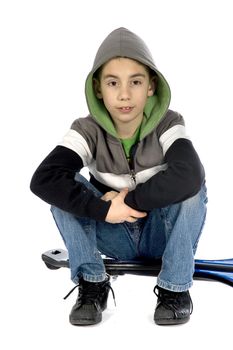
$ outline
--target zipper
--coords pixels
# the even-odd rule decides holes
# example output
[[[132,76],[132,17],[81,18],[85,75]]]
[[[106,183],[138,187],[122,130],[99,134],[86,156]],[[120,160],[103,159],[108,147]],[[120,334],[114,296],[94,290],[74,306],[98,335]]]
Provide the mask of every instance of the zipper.
[[[137,183],[136,180],[136,175],[134,167],[134,158],[138,144],[137,143],[131,147],[130,153],[130,157],[128,158],[127,158],[123,148],[123,146],[121,143],[121,148],[123,152],[125,160],[126,160],[129,171],[130,180],[132,181],[134,189]]]
[[[138,143],[137,143],[131,147],[130,154],[130,158],[128,164],[129,164],[130,172],[130,177],[134,184],[135,186],[136,184],[136,176],[134,164],[134,159],[138,145]]]
[[[134,170],[135,169],[130,169],[130,177],[136,186],[136,174]]]

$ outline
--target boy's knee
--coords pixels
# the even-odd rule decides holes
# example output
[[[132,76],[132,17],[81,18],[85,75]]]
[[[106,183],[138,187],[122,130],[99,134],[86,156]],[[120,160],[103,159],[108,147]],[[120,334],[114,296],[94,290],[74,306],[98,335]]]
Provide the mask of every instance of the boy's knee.
[[[205,186],[202,186],[201,190],[195,195],[194,196],[187,199],[188,200],[183,201],[181,206],[183,210],[190,213],[205,212],[206,210],[206,204],[208,200]]]

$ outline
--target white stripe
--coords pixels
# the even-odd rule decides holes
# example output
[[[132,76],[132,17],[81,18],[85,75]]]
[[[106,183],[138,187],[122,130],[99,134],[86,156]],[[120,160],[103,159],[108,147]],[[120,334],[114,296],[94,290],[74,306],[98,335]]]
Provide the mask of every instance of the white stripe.
[[[109,173],[105,173],[97,171],[95,162],[91,162],[93,163],[89,166],[89,171],[95,178],[97,180],[103,184],[112,188],[118,191],[122,190],[122,189],[127,187],[130,191],[134,189],[136,189],[135,188],[137,184],[146,182],[148,180],[154,175],[160,171],[168,169],[167,168],[167,164],[165,164],[153,167],[149,169],[147,169],[137,173],[135,176],[136,180],[136,184],[130,174],[114,175],[116,174]]]
[[[86,166],[91,163],[92,159],[92,155],[88,145],[86,141],[77,131],[70,129],[64,137],[62,142],[58,144],[65,147],[66,147],[72,150],[78,154],[82,159],[84,166]]]
[[[127,187],[131,190],[135,189],[135,184],[133,180],[129,174],[116,175],[112,173],[104,173],[96,170],[96,162],[91,162],[93,163],[88,166],[90,172],[94,177],[97,180],[103,184],[112,188],[116,190],[116,191],[120,191],[122,189]]]
[[[186,134],[186,130],[184,126],[182,125],[175,125],[162,134],[159,140],[161,146],[163,150],[163,155],[165,155],[165,154],[169,148],[177,139],[181,138],[190,139],[188,135]]]
[[[143,183],[150,179],[151,177],[161,171],[163,171],[167,169],[167,163],[164,163],[164,164],[156,166],[153,167],[142,171],[136,174],[136,180],[137,184],[139,183]]]

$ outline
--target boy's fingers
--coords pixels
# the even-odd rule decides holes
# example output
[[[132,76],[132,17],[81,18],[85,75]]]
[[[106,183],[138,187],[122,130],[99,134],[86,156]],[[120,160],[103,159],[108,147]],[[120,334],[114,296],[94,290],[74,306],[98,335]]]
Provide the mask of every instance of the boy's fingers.
[[[142,218],[146,216],[148,214],[144,212],[140,212],[132,209],[131,213],[130,211],[130,216],[134,218]]]
[[[142,218],[148,215],[147,214],[146,212],[141,212],[131,208],[130,211],[130,215],[129,215],[132,219],[136,218],[134,219],[136,220],[132,221],[133,222],[136,221],[137,218]],[[120,192],[119,194],[123,200],[124,200],[124,199],[127,194],[129,190],[128,188],[123,188]]]
[[[128,192],[128,188],[126,188],[122,189],[119,193],[119,197],[120,196],[124,199]]]
[[[137,219],[133,217],[129,217],[124,221],[131,223],[133,223],[137,221]]]

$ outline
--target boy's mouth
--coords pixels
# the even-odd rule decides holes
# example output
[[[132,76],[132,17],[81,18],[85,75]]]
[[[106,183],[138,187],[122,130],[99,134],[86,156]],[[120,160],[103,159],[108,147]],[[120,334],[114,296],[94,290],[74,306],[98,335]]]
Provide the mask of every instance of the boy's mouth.
[[[133,107],[127,106],[125,107],[119,107],[118,110],[123,113],[128,113],[132,111],[133,109]]]

